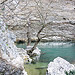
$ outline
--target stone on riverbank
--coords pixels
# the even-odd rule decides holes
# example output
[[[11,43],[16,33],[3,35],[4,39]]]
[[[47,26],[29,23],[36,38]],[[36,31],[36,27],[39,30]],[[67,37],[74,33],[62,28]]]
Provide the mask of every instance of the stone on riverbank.
[[[71,71],[75,70],[75,66],[74,65],[69,63],[69,62],[64,59],[60,57],[58,57],[54,59],[52,63],[51,61],[48,65],[47,71],[46,75],[66,75],[65,72],[69,72],[68,73]]]
[[[31,54],[32,56],[32,60],[37,61],[39,60],[41,54],[41,50],[37,47],[36,48]],[[32,50],[30,49],[34,46],[27,46],[26,51]]]

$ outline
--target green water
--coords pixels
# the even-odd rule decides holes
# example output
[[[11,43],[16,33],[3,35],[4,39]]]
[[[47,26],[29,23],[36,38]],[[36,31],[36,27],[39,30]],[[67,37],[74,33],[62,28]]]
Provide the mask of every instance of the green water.
[[[75,43],[66,42],[62,43],[64,42],[51,42],[42,44],[41,43],[38,45],[41,50],[41,51],[45,54],[41,55],[40,60],[42,62],[48,62],[53,61],[53,59],[59,56],[65,59],[71,63],[75,62]]]
[[[65,59],[70,62],[75,62],[75,43],[67,42],[52,42],[42,43],[42,42],[38,44],[38,46],[41,50],[42,54],[40,58],[40,62],[44,62],[48,63],[54,59],[55,58],[59,56]],[[17,47],[22,48],[26,49],[24,48],[26,48],[26,44],[17,44],[16,43]],[[32,45],[34,44],[33,42]]]
[[[55,58],[59,56],[65,59],[71,63],[75,63],[75,43],[67,42],[52,42],[42,43],[42,42],[38,44],[38,46],[41,50],[42,54],[40,58],[39,62],[38,62],[35,64],[25,64],[25,70],[27,71],[28,75],[46,75],[46,68],[42,69],[37,69],[35,68],[47,67],[47,66],[49,62],[54,60]],[[25,49],[26,48],[26,44],[17,44],[16,43],[17,47],[24,48]],[[33,42],[32,45],[34,44]]]

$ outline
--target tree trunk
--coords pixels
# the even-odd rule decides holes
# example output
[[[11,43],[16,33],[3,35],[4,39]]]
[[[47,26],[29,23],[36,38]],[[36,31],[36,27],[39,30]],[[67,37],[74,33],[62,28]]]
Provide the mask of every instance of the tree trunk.
[[[39,38],[39,35],[43,30],[46,26],[47,25],[43,25],[41,29],[38,31],[37,36],[38,38],[34,45],[30,51],[31,54],[36,48],[38,44],[41,40],[43,38]]]
[[[36,48],[41,39],[39,37],[38,39],[35,43],[31,50],[33,52]]]
[[[27,45],[28,47],[31,43],[31,39],[30,32],[30,24],[28,22],[27,29],[27,38],[28,42],[27,40]]]

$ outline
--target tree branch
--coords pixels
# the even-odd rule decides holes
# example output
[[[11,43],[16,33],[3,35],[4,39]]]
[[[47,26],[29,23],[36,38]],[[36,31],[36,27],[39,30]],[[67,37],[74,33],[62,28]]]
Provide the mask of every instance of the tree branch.
[[[4,1],[0,3],[1,4],[5,3],[5,2],[9,0],[4,0]]]

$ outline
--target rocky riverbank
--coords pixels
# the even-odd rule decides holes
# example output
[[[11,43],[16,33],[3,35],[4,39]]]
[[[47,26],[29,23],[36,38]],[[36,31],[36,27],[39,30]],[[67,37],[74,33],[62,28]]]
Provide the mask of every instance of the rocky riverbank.
[[[75,71],[75,66],[74,65],[69,63],[69,62],[64,59],[60,57],[58,57],[54,59],[52,63],[51,61],[48,65],[47,71],[46,75],[66,75],[66,71],[68,73],[71,71]]]

